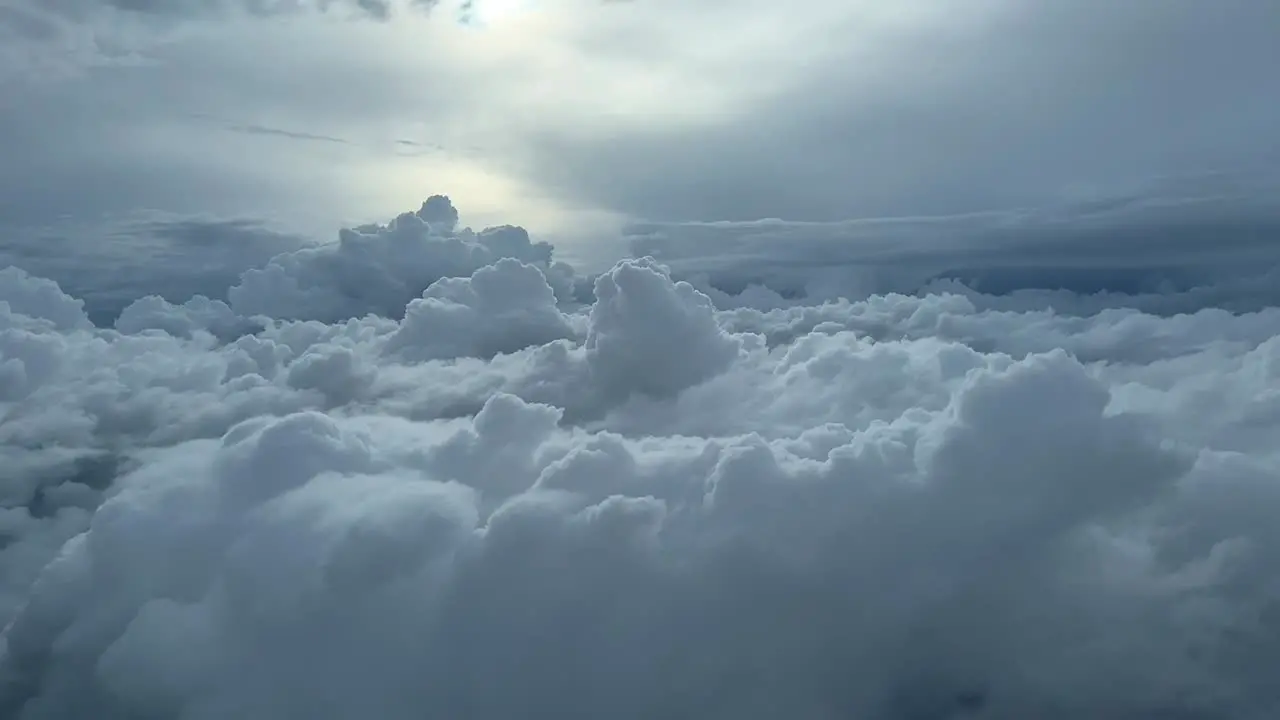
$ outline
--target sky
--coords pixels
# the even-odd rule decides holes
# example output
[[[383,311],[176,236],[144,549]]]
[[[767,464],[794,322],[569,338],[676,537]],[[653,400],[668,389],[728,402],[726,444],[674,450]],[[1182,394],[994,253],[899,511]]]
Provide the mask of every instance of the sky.
[[[319,720],[540,717],[847,720],[1270,720],[1280,716],[1280,535],[1273,517],[1280,491],[1280,105],[1271,76],[1280,64],[1280,5],[1259,0],[894,0],[814,0],[799,7],[758,0],[0,0],[0,720]]]
[[[454,197],[478,225],[517,222],[544,234],[584,236],[612,220],[698,221],[772,218],[799,221],[990,211],[1126,192],[1159,177],[1255,169],[1278,158],[1274,129],[1280,118],[1269,76],[1280,61],[1275,5],[1253,0],[1140,0],[1124,3],[968,0],[961,4],[816,0],[801,9],[763,0],[706,1],[474,0],[470,12],[455,2],[260,0],[162,2],[4,0],[0,13],[4,43],[1,207],[10,223],[146,210],[270,218],[316,234],[335,225],[382,220],[436,192]]]
[[[0,260],[17,261],[90,300],[94,317],[116,315],[134,296],[80,279],[64,246],[140,286],[176,301],[214,292],[285,245],[334,242],[337,228],[387,220],[437,192],[452,197],[474,227],[514,223],[559,246],[562,256],[599,271],[626,253],[637,225],[783,220],[839,237],[850,220],[1040,211],[1062,214],[1081,204],[1242,195],[1254,203],[1278,197],[1280,105],[1271,91],[1271,69],[1280,65],[1279,9],[1256,0],[1146,0],[1107,4],[1066,0],[968,0],[960,5],[913,0],[892,3],[818,0],[800,10],[765,0],[704,1],[472,0],[358,2],[354,0],[219,0],[171,2],[0,0],[0,233]],[[198,257],[221,278],[214,283],[144,258]],[[193,249],[186,237],[230,237]],[[938,230],[932,244],[954,242]]]

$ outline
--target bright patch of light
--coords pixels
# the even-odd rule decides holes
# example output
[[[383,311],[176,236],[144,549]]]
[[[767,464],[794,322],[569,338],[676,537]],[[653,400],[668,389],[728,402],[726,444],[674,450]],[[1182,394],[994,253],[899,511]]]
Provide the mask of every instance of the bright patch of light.
[[[485,25],[490,25],[501,22],[507,21],[528,11],[531,4],[530,0],[475,0],[472,6],[471,17],[474,22]]]

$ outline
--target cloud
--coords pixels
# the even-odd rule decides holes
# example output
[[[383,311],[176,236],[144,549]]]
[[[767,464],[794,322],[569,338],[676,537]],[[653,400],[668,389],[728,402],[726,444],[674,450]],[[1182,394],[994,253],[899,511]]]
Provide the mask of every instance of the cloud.
[[[311,11],[325,12],[336,9],[351,11],[379,20],[387,20],[397,7],[427,10],[436,5],[439,0],[407,0],[402,3],[395,0],[177,0],[170,2],[159,0],[62,0],[48,4],[51,10],[77,14],[91,13],[96,10],[109,9],[122,12],[171,17],[213,15],[231,12],[239,12],[262,16]]]
[[[11,2],[14,32],[33,43],[0,41],[1,53],[30,45],[45,49],[31,64],[79,67],[70,83],[31,81],[3,96],[13,112],[1,112],[0,214],[9,219],[153,208],[183,214],[324,216],[313,232],[390,216],[445,176],[479,225],[521,221],[542,239],[566,229],[591,238],[577,215],[671,222],[759,219],[834,222],[863,217],[946,215],[1047,204],[1075,192],[1119,193],[1150,174],[1176,175],[1275,163],[1272,129],[1280,119],[1265,72],[1277,64],[1274,12],[1266,2],[1173,0],[1155,7],[1101,7],[1057,0],[1032,4],[977,0],[961,13],[916,0],[892,4],[820,0],[801,13],[767,0],[720,3],[543,1],[516,22],[481,30],[401,11],[393,22],[344,22],[352,3],[334,3],[332,13],[299,12],[264,23],[238,12],[220,21],[179,2],[168,13],[196,12],[181,24],[143,12],[95,13],[75,21],[42,9],[49,3]],[[191,118],[202,113],[223,113],[236,125],[339,138],[348,143],[296,142],[287,136],[233,132]],[[446,150],[409,156],[394,141],[405,138]],[[1082,56],[1075,40],[1084,36],[1095,49]],[[59,8],[102,4],[61,2]]]
[[[88,316],[100,325],[109,325],[133,301],[151,294],[180,304],[198,295],[225,301],[227,288],[235,283],[246,270],[264,265],[276,255],[316,243],[312,240],[254,220],[151,212],[133,214],[92,225],[83,220],[10,228],[0,251],[0,265],[15,265],[52,280],[84,302]]]
[[[338,242],[277,255],[261,268],[249,269],[227,293],[231,305],[243,315],[262,315],[281,318],[333,321],[370,313],[399,317],[407,304],[440,278],[466,276],[503,257],[540,265],[549,274],[564,275],[568,267],[552,263],[552,247],[544,242],[533,242],[523,228],[508,226],[488,228],[477,233],[467,228],[457,229],[458,214],[446,197],[433,195],[416,213],[403,213],[386,225],[370,225],[340,231]]]
[[[728,368],[738,354],[742,341],[723,332],[716,324],[711,301],[687,283],[673,283],[665,269],[646,258],[637,263],[622,263],[598,278],[595,285],[596,301],[589,314],[590,328],[584,344],[589,362],[602,386],[628,394],[638,392],[658,397],[668,397],[707,380]],[[679,349],[674,353],[668,343]]]
[[[1280,182],[1270,173],[1206,173],[1158,179],[1126,193],[1013,211],[824,222],[765,220],[737,222],[636,222],[625,230],[632,254],[652,255],[711,291],[734,295],[749,303],[753,296],[742,292],[751,287],[768,306],[778,295],[807,297],[864,296],[889,292],[912,292],[929,285],[957,288],[955,280],[989,295],[980,302],[1056,308],[1061,311],[1095,312],[1115,302],[1108,294],[1122,294],[1124,304],[1162,313],[1190,312],[1210,304],[1248,311],[1277,304],[1268,277],[1280,269],[1280,246],[1273,241],[1280,229],[1280,207],[1273,198]]]
[[[389,340],[387,348],[390,352],[422,360],[438,358],[471,357],[487,358],[576,336],[573,321],[558,309],[555,293],[541,270],[511,257],[504,257],[493,264],[480,268],[467,278],[445,277],[431,284],[419,298],[408,302],[401,326]]]
[[[624,66],[650,67],[645,78],[665,88],[684,89],[708,79],[707,97],[731,97],[728,107],[705,111],[692,102],[679,111],[627,113],[620,101],[615,111],[552,121],[528,130],[528,142],[512,152],[512,171],[533,174],[573,201],[610,208],[628,217],[681,221],[756,219],[762,217],[822,221],[873,216],[958,213],[1044,204],[1073,190],[1097,188],[1109,193],[1151,174],[1181,174],[1215,167],[1274,165],[1278,148],[1270,129],[1280,118],[1280,106],[1268,96],[1266,69],[1280,62],[1280,26],[1273,6],[1242,0],[1207,5],[1193,0],[1101,6],[1058,0],[1030,3],[974,1],[961,10],[916,1],[877,8],[870,3],[820,3],[801,14],[774,3],[705,4],[688,23],[690,36],[671,40],[678,30],[650,30],[644,2],[609,8],[621,12],[595,32],[611,39],[606,56]],[[679,58],[684,81],[664,78],[655,46],[658,36],[671,42],[660,51]],[[646,42],[624,40],[640,26],[653,33]],[[1089,37],[1090,53],[1080,52],[1079,39]]]
[[[1280,310],[1233,301],[1231,277],[1183,314],[1154,312],[1156,293],[1088,295],[1027,285],[1046,304],[934,280],[894,294],[817,283],[827,294],[702,291],[655,258],[628,258],[564,295],[581,276],[517,228],[464,229],[450,200],[439,195],[388,223],[344,231],[338,244],[284,249],[215,298],[138,298],[110,326],[92,324],[84,303],[24,269],[0,270],[0,716],[37,720],[86,717],[308,718],[463,716],[1006,718],[1025,717],[1267,717],[1279,701],[1269,670],[1280,653],[1274,608],[1280,540],[1267,510],[1277,500],[1275,434],[1280,426]],[[675,260],[734,273],[766,266],[750,248],[791,260],[788,278],[821,268],[852,226],[809,227],[816,239],[780,248],[734,225],[649,227],[649,233],[696,233],[707,244]],[[978,243],[988,267],[1021,266],[1094,216],[1077,208],[1039,215],[1048,230],[1023,244]],[[1111,247],[1084,237],[1075,259],[1096,271],[1148,256],[1127,210],[1105,209],[1103,227],[1124,229]],[[929,260],[947,254],[915,220],[905,232]],[[759,223],[769,234],[797,238],[805,226]],[[1241,240],[1225,252],[1237,260],[1258,249]],[[974,237],[987,238],[994,219],[978,218]],[[682,249],[672,236],[653,247]]]
[[[1273,161],[1275,12],[1261,2],[1108,7],[978,1],[961,13],[916,3],[688,3],[647,0],[587,13],[587,4],[548,2],[518,22],[480,32],[395,12],[395,22],[333,22],[387,6],[266,3],[4,3],[0,14],[0,212],[4,217],[0,300],[0,717],[561,717],[1273,717],[1279,700],[1267,671],[1279,653],[1274,614],[1278,322],[1275,186],[1241,175]],[[599,270],[566,265],[610,238],[565,220],[571,210],[628,217],[633,257]],[[470,231],[446,198],[374,226],[444,176],[475,228],[523,219],[535,230],[560,226],[600,244],[576,247],[510,226]],[[442,152],[397,159],[398,138],[435,148]],[[214,107],[231,121],[191,123]],[[1052,205],[1065,192],[1101,197]]]
[[[333,143],[340,144],[349,144],[347,140],[337,137],[258,125],[250,124],[248,125],[230,125],[226,127],[229,131],[253,135],[267,135],[292,139]]]
[[[55,329],[71,329],[90,325],[83,309],[83,302],[65,295],[55,282],[42,278],[33,277],[21,269],[11,266],[0,271],[3,275],[0,281],[0,302],[4,302],[8,311],[22,317],[50,322]]]
[[[428,14],[438,4],[436,0],[52,0],[5,0],[0,5],[0,56],[7,62],[0,70],[0,84],[22,87],[34,80],[38,86],[52,80],[82,79],[86,70],[153,64],[153,51],[171,38],[172,32],[191,23],[228,22],[277,17],[295,18],[314,15],[373,20],[384,23],[396,17]]]

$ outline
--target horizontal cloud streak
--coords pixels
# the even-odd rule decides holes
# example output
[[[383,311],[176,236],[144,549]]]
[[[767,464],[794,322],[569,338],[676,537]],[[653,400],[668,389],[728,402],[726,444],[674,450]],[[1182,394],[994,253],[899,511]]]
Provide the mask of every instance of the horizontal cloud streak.
[[[752,284],[788,295],[863,295],[888,292],[914,292],[933,283],[959,282],[990,294],[1040,298],[1043,304],[1057,291],[1060,310],[1081,304],[1098,309],[1112,302],[1098,294],[1119,293],[1123,304],[1137,303],[1154,312],[1189,312],[1208,304],[1244,310],[1274,305],[1280,300],[1269,283],[1256,280],[1280,265],[1280,203],[1276,199],[1280,183],[1268,176],[1221,173],[1167,179],[1126,195],[1024,210],[949,216],[826,222],[761,221],[693,223],[633,223],[626,231],[632,253],[654,255],[684,277],[702,277],[711,287],[735,294]],[[1232,292],[1219,286],[1239,282]]]

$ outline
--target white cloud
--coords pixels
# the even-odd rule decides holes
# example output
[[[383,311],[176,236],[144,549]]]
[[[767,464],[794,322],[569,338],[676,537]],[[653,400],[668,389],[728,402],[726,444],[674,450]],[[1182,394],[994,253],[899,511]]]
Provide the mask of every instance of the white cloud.
[[[244,320],[235,314],[225,302],[210,299],[204,296],[197,296],[177,306],[158,296],[148,295],[128,305],[114,322],[115,328],[127,334],[137,334],[149,330],[159,330],[176,337],[190,337],[198,332],[203,331],[234,338],[247,329]]]
[[[589,364],[604,393],[618,391],[624,396],[637,392],[657,397],[669,397],[711,378],[728,368],[737,356],[743,342],[717,327],[711,301],[686,282],[673,283],[665,270],[645,257],[638,262],[624,262],[597,278],[595,286],[596,301],[590,312],[590,328],[584,343]]]
[[[89,321],[83,310],[83,302],[67,296],[55,282],[43,278],[33,277],[20,268],[11,266],[0,270],[0,303],[4,303],[9,318],[46,321],[59,330],[89,327]]]
[[[1280,313],[1254,295],[1240,309],[1234,280],[1165,301],[1195,306],[1186,314],[1163,313],[1158,294],[1086,296],[1028,285],[1023,295],[987,295],[950,280],[887,294],[848,284],[849,297],[701,292],[651,258],[627,259],[595,278],[594,293],[575,299],[572,273],[519,229],[463,230],[442,197],[386,225],[346,231],[337,245],[287,250],[237,282],[226,303],[201,297],[178,304],[147,296],[127,308],[111,329],[91,325],[79,300],[18,269],[0,270],[0,715],[30,720],[94,717],[311,718],[466,716],[1009,718],[1032,717],[1269,717],[1279,701],[1268,670],[1280,654],[1274,607],[1280,539],[1267,511],[1276,501],[1280,415]],[[742,288],[755,270],[722,227],[688,269],[714,267],[727,287]],[[1079,246],[1087,265],[1101,273],[1141,254]],[[810,269],[829,261],[819,241],[776,251]],[[983,267],[1022,262],[1031,246],[990,246]]]
[[[408,303],[402,325],[389,340],[387,349],[403,357],[422,359],[469,357],[490,358],[495,355],[573,337],[575,333],[572,320],[557,308],[555,293],[541,270],[511,257],[504,257],[493,264],[478,269],[469,278],[443,277],[427,288],[422,297]]]
[[[374,225],[342,230],[337,243],[302,249],[273,257],[263,268],[250,268],[227,293],[232,306],[241,314],[296,319],[339,320],[368,313],[395,316],[402,314],[407,303],[440,278],[468,275],[504,256],[539,265],[552,272],[551,245],[531,241],[525,229],[512,226],[494,227],[475,233],[468,228],[456,229],[458,217],[448,200],[437,195],[415,213],[403,213],[384,226]]]

